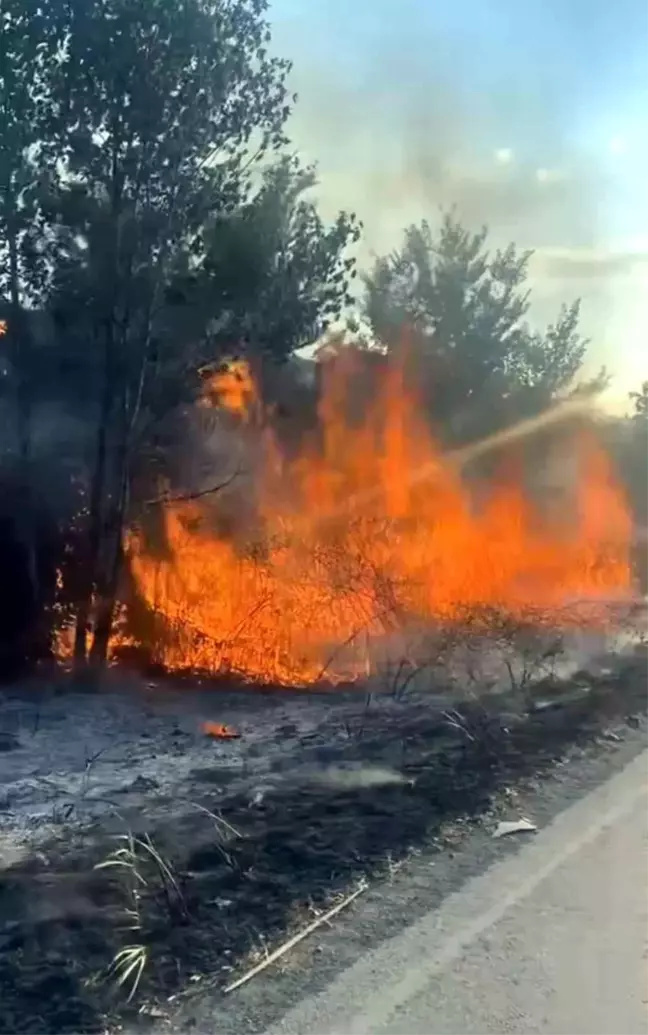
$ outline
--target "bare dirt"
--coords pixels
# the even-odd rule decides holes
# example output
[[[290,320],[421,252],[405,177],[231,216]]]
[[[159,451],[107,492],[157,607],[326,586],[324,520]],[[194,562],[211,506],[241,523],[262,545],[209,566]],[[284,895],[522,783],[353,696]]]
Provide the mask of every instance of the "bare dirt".
[[[422,848],[451,853],[467,831],[505,811],[507,794],[517,783],[551,768],[575,744],[614,739],[615,722],[641,723],[646,704],[646,654],[637,650],[603,657],[576,677],[537,685],[532,694],[511,689],[475,700],[440,685],[403,696],[338,690],[329,694],[175,687],[115,678],[101,692],[75,693],[51,683],[5,689],[0,705],[0,1029],[7,1032],[91,1032],[162,1025],[196,989],[209,983],[214,995],[247,963],[351,887],[360,876],[381,880],[399,860]],[[161,880],[159,867],[149,858],[142,865],[139,932],[127,931],[130,875],[94,867],[119,845],[114,837],[127,832],[148,837],[175,874],[177,887]],[[145,944],[149,959],[133,1002],[105,975],[116,952],[134,942]],[[214,740],[201,731],[206,719],[239,731],[240,739]]]

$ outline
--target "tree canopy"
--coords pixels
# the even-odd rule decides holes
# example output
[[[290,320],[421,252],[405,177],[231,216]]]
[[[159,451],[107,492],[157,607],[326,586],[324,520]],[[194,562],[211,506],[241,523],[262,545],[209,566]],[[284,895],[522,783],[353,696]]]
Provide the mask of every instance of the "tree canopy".
[[[451,438],[473,437],[540,410],[571,388],[584,358],[587,344],[579,332],[579,302],[566,306],[544,333],[532,329],[528,320],[531,296],[528,286],[530,252],[519,252],[514,245],[490,253],[486,228],[476,232],[464,228],[452,212],[445,215],[437,235],[427,221],[406,229],[402,246],[392,254],[378,259],[365,279],[365,314],[375,337],[391,348],[401,345],[405,336],[417,369],[417,381],[436,420]]]

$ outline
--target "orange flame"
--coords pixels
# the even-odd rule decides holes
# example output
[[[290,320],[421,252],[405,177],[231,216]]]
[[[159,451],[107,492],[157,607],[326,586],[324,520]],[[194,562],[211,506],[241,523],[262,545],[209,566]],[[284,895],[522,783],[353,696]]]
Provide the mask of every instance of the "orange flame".
[[[245,421],[252,417],[258,403],[257,391],[248,364],[242,360],[236,360],[216,370],[209,372],[206,380],[204,393],[200,401],[201,406],[220,406],[236,414]]]
[[[202,731],[205,735],[215,739],[231,740],[240,738],[240,733],[231,727],[209,720],[205,720],[202,725]]]
[[[375,644],[400,630],[456,620],[470,608],[496,607],[516,616],[539,608],[556,614],[569,600],[623,595],[630,587],[631,519],[607,457],[590,434],[582,434],[574,452],[573,482],[551,509],[534,504],[522,477],[502,479],[478,500],[466,486],[457,463],[442,454],[412,393],[407,389],[403,362],[388,363],[371,404],[362,419],[353,416],[358,369],[354,350],[347,348],[323,363],[319,434],[304,443],[295,458],[285,459],[268,426],[258,425],[258,446],[266,459],[254,491],[261,532],[252,541],[238,542],[214,532],[218,500],[196,500],[165,510],[166,551],[163,557],[151,555],[141,535],[131,533],[128,543],[132,572],[140,595],[156,619],[156,659],[171,669],[189,667],[238,673],[248,678],[296,685],[321,678],[352,679],[372,668]],[[227,420],[250,422],[258,407],[258,396],[247,366],[241,364],[210,379],[206,399],[221,407]]]

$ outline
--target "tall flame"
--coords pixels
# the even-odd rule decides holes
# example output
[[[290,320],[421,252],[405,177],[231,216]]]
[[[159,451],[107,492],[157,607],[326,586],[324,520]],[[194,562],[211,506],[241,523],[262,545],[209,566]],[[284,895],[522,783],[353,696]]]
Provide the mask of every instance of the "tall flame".
[[[319,411],[320,430],[303,444],[295,457],[285,458],[268,426],[258,427],[258,446],[263,456],[254,490],[259,520],[247,540],[215,533],[214,512],[220,501],[195,500],[165,509],[167,549],[162,557],[151,555],[142,536],[133,532],[128,541],[131,569],[139,594],[156,618],[155,649],[158,659],[170,668],[194,667],[238,673],[252,679],[295,684],[313,681],[323,674],[339,679],[357,676],[371,665],[372,644],[408,626],[457,621],[470,608],[498,607],[515,616],[533,609],[557,614],[568,600],[624,594],[630,587],[631,519],[605,453],[590,434],[582,434],[574,448],[572,483],[552,508],[533,502],[522,478],[504,477],[477,499],[464,482],[458,456],[444,456],[406,382],[403,362],[388,363],[371,404],[361,419],[352,412],[356,370],[353,350],[343,351],[324,363]],[[242,364],[211,377],[205,399],[221,409],[226,420],[250,423],[260,412],[259,397],[247,366]]]

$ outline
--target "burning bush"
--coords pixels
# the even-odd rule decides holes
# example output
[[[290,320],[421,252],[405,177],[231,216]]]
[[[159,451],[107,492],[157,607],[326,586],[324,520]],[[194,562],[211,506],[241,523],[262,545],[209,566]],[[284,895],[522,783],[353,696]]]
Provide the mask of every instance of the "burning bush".
[[[247,471],[220,494],[166,505],[164,515],[165,550],[153,550],[141,530],[132,529],[126,545],[138,598],[147,606],[153,658],[169,669],[194,668],[295,685],[320,679],[347,680],[372,671],[393,637],[403,638],[409,629],[463,621],[466,611],[496,608],[516,617],[542,611],[564,624],[566,601],[615,599],[630,589],[631,519],[607,457],[589,431],[569,436],[569,480],[553,488],[550,504],[534,497],[529,478],[515,468],[506,469],[477,491],[465,476],[465,461],[483,450],[483,444],[453,455],[441,452],[409,383],[403,357],[385,363],[373,398],[363,409],[355,405],[362,364],[358,351],[346,348],[323,363],[318,430],[307,434],[295,456],[283,454],[245,364],[211,375],[203,404],[218,408],[221,425],[244,436]],[[236,526],[232,518],[239,510],[255,517]],[[588,622],[602,617],[601,609],[588,610]]]

